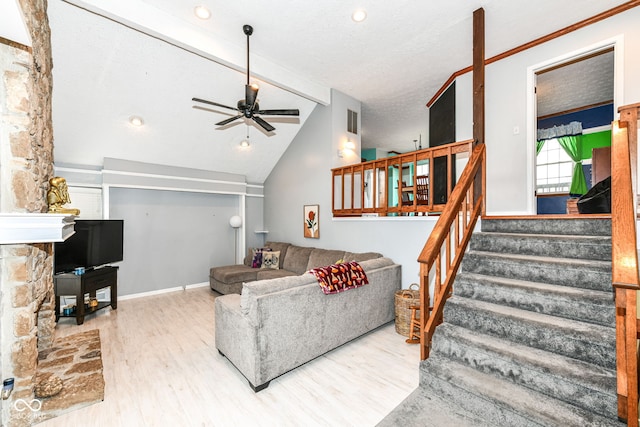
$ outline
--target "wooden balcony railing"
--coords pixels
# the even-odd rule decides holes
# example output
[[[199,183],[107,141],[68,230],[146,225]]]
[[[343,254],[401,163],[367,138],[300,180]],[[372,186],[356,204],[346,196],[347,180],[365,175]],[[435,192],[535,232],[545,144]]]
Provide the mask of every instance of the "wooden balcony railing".
[[[612,122],[612,189],[611,193],[612,213],[612,282],[615,294],[616,318],[616,359],[617,369],[618,415],[620,419],[626,420],[629,426],[638,426],[638,347],[637,292],[640,288],[636,235],[637,208],[636,195],[636,180],[638,115],[640,103],[619,108],[620,120]]]
[[[443,211],[455,185],[454,164],[460,164],[462,159],[469,157],[472,147],[472,140],[468,140],[425,149],[373,161],[332,169],[332,210],[334,216],[360,216],[364,214],[383,216],[393,215],[424,214]],[[434,162],[446,162],[446,176],[437,176],[434,172]]]
[[[441,322],[445,302],[452,293],[453,282],[464,253],[479,215],[484,214],[484,194],[486,170],[485,151],[485,144],[477,144],[444,210],[440,216],[419,257],[421,285],[420,289],[421,307],[426,308],[422,310],[420,333],[421,357],[422,361],[428,357],[432,337],[436,327]],[[433,305],[430,305],[430,290],[433,284]]]

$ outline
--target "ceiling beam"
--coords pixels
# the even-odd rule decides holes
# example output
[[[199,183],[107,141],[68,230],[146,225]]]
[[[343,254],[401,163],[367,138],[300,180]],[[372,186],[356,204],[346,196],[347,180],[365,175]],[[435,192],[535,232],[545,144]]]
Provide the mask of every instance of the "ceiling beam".
[[[242,73],[246,73],[245,50],[244,44],[235,44],[213,36],[175,17],[140,0],[63,0],[67,3],[104,17],[198,55]],[[252,76],[282,89],[323,105],[330,105],[330,88],[304,78],[258,55],[251,54],[251,64]]]

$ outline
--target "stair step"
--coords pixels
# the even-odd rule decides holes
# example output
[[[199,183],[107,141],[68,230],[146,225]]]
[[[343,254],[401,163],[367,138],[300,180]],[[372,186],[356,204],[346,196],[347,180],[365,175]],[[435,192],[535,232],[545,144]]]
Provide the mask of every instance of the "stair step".
[[[493,252],[475,251],[470,251],[464,256],[460,271],[531,281],[596,290],[607,291],[611,290],[611,261],[569,259],[565,258],[510,254],[502,254]]]
[[[471,330],[510,340],[514,342],[596,364],[609,369],[615,369],[615,330],[608,327],[548,315],[461,297],[454,296],[448,299],[444,312],[445,321]]]
[[[456,277],[454,288],[454,294],[463,297],[522,309],[611,327],[615,327],[615,305],[612,291],[601,291],[563,286],[471,273],[461,271]]]
[[[518,344],[495,337],[481,335],[455,325],[444,323],[438,327],[432,343],[432,352],[485,373],[503,378],[513,383],[535,390],[544,394],[581,407],[607,417],[617,418],[616,372],[582,361]]]
[[[572,258],[611,261],[611,236],[577,236],[542,234],[507,233],[499,232],[475,232],[471,238],[470,245],[471,250],[541,256],[554,256],[561,254],[563,258]]]
[[[418,387],[376,426],[379,427],[423,427],[426,425],[438,427],[446,427],[450,426],[461,427],[496,427],[486,423],[480,418],[471,416],[452,402],[443,399],[425,388]],[[424,422],[428,419],[428,423]]]
[[[481,219],[481,231],[520,233],[542,234],[594,236],[611,236],[611,218],[576,218],[566,217],[546,218],[542,216],[531,218],[494,218],[486,217]]]
[[[385,425],[423,425],[430,422],[435,411],[426,401],[437,398],[469,416],[453,425],[466,425],[466,419],[482,419],[476,425],[507,426],[624,426],[617,418],[615,311],[611,281],[611,219],[603,216],[586,215],[579,218],[559,217],[482,218],[480,232],[474,232],[454,284],[454,295],[447,300],[442,323],[435,331],[429,359],[420,364],[420,388],[396,409]],[[413,424],[402,417],[405,411],[422,422]]]
[[[615,418],[607,418],[535,391],[478,371],[435,354],[423,363],[426,374],[421,379],[421,387],[448,400],[453,401],[463,409],[495,426],[519,427],[524,426],[561,426],[565,427],[602,426],[624,426]]]

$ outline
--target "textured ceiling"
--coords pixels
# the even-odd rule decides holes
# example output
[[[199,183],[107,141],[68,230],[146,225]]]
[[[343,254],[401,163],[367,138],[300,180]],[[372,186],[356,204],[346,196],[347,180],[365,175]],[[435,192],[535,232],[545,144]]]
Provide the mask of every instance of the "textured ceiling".
[[[332,87],[362,101],[362,146],[409,151],[420,133],[426,141],[427,123],[426,103],[453,73],[472,64],[472,12],[479,7],[485,8],[487,58],[626,2],[610,0],[483,0],[364,2],[329,0],[314,2],[275,0],[269,2],[206,0],[57,0],[49,2],[54,52],[54,125],[57,161],[97,164],[105,156],[246,174],[251,182],[263,182],[316,104],[312,101],[328,102],[327,91]],[[300,108],[302,115],[297,123],[273,121],[277,132],[268,136],[251,126],[252,149],[241,153],[237,145],[248,129],[243,123],[218,131],[212,124],[226,117],[221,110],[207,111],[193,107],[193,95],[231,105],[243,96],[245,57],[242,24],[252,24],[255,30],[251,39],[252,71],[261,78],[260,104],[262,108]],[[202,22],[192,15],[196,3],[206,5],[212,12],[212,19]],[[147,122],[143,128],[131,129],[125,122],[130,114],[141,114]],[[363,23],[354,23],[349,16],[359,6],[365,6],[369,17]]]
[[[613,101],[614,95],[614,54],[612,50],[595,56],[538,74],[536,83],[537,105],[537,116],[544,116],[572,110],[582,107]]]

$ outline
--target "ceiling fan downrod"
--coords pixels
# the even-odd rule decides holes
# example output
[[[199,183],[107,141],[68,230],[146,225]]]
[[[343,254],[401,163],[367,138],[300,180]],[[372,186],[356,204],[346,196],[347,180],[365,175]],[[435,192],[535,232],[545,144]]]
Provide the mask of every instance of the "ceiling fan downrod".
[[[250,49],[249,50],[250,36],[252,35],[253,31],[253,27],[250,25],[244,25],[243,27],[243,31],[247,38],[247,85],[250,85],[250,59],[249,55]]]

